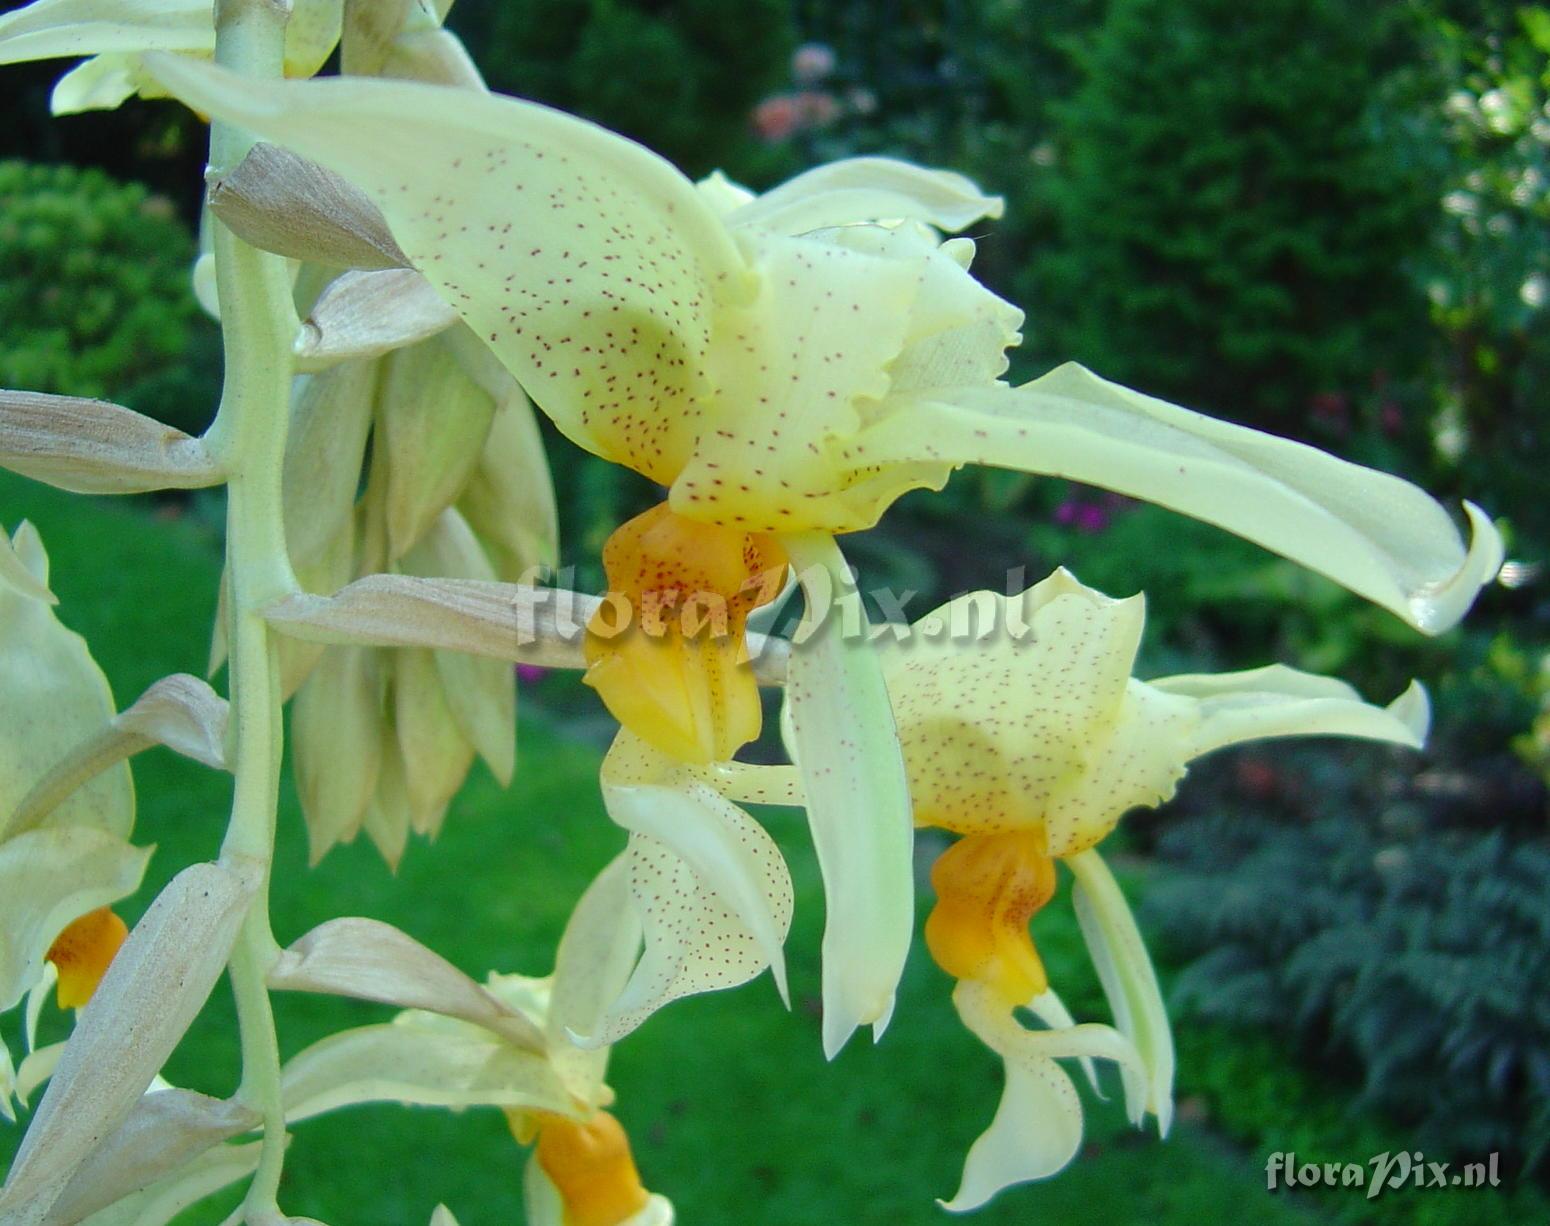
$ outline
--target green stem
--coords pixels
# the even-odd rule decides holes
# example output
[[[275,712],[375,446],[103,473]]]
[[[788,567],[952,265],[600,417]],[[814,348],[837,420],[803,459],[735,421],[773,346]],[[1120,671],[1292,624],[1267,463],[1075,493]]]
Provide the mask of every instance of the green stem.
[[[265,978],[277,951],[268,913],[268,884],[273,851],[283,737],[278,669],[271,634],[260,612],[265,605],[298,589],[287,556],[281,494],[292,368],[290,353],[297,323],[284,259],[252,249],[214,220],[213,239],[225,350],[225,378],[220,411],[205,438],[228,475],[227,570],[229,581],[230,761],[235,780],[232,813],[222,850],[223,858],[243,857],[261,866],[262,883],[232,956],[230,970],[240,1029],[243,1071],[239,1097],[260,1113],[264,1145],[243,1209],[249,1223],[274,1221],[285,1139],[278,1042]],[[219,0],[215,10],[217,63],[247,75],[276,79],[282,75],[284,30],[289,6],[272,0]],[[231,169],[252,146],[252,135],[218,120],[212,126],[210,164],[215,171]]]

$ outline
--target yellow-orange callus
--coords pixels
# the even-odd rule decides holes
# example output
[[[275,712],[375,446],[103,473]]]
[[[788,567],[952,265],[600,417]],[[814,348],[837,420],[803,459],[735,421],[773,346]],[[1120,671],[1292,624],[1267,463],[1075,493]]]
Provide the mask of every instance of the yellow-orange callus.
[[[625,1130],[608,1112],[597,1111],[584,1123],[548,1113],[539,1117],[537,1160],[562,1198],[565,1226],[618,1226],[645,1208],[650,1197],[640,1181]]]
[[[938,898],[924,932],[932,957],[943,970],[960,980],[976,980],[990,985],[1011,1006],[1022,1006],[1048,989],[1047,976],[1028,932],[1029,919],[1052,897],[1055,886],[1054,861],[1045,853],[1041,835],[1034,831],[969,836],[960,839],[938,858],[930,877]]]
[[[678,760],[695,763],[726,760],[759,733],[762,719],[757,684],[745,654],[746,617],[779,592],[787,561],[775,539],[679,517],[664,503],[625,523],[611,535],[602,553],[610,594],[589,623],[585,647],[589,668],[585,678],[620,722],[650,744]]]
[[[128,930],[123,920],[105,906],[87,913],[70,923],[55,940],[46,955],[47,960],[54,964],[58,972],[57,1003],[61,1009],[82,1007],[89,1001],[127,936]]]

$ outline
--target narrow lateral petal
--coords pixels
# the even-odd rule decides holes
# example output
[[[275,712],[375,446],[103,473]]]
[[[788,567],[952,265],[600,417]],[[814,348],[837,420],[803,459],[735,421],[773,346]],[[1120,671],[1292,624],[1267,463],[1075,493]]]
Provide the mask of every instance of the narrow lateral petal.
[[[750,292],[740,257],[725,231],[685,177],[640,146],[573,117],[513,99],[417,83],[343,79],[281,83],[257,82],[170,56],[146,61],[169,89],[200,110],[237,122],[335,170],[372,195],[412,263],[496,352],[564,433],[588,449],[669,483],[694,443],[705,353],[715,299],[741,300]]]
[[[1114,1015],[1118,1031],[1134,1044],[1140,1058],[1138,1066],[1122,1067],[1127,1103],[1134,1120],[1142,1108],[1156,1115],[1159,1135],[1166,1136],[1172,1120],[1175,1055],[1170,1024],[1152,963],[1131,911],[1114,877],[1096,850],[1087,850],[1064,861],[1075,876],[1074,905],[1083,935]]]
[[[797,234],[821,228],[865,222],[913,220],[955,232],[983,218],[999,218],[1004,210],[1002,199],[983,195],[967,177],[948,171],[929,169],[895,159],[880,157],[858,157],[829,163],[806,172],[726,213],[724,220],[729,227],[755,227],[788,234]]]
[[[38,1226],[93,1148],[127,1117],[203,1005],[226,964],[254,886],[248,875],[217,864],[199,864],[184,870],[168,884],[130,934],[80,1019],[16,1156],[0,1198],[0,1217],[10,1226]]]
[[[283,952],[267,978],[270,988],[338,995],[438,1013],[486,1027],[516,1045],[538,1053],[544,1049],[543,1035],[528,1018],[505,1004],[442,957],[390,924],[362,917],[348,917],[329,921],[315,928]]]
[[[1396,477],[1340,460],[1311,447],[1201,415],[1108,382],[1075,364],[1067,364],[1022,387],[965,388],[948,399],[904,405],[844,451],[856,467],[925,460],[983,464],[1082,481],[1161,505],[1233,532],[1322,574],[1391,611],[1424,633],[1438,634],[1461,619],[1480,587],[1494,578],[1502,560],[1502,542],[1488,516],[1466,503],[1473,535],[1467,550],[1447,512],[1425,492]]]
[[[1417,749],[1423,745],[1430,725],[1430,706],[1425,689],[1416,681],[1385,708],[1364,702],[1355,689],[1341,681],[1276,665],[1226,674],[1181,675],[1157,679],[1145,684],[1169,693],[1197,700],[1200,722],[1190,744],[1189,756],[1193,757],[1242,741],[1280,737],[1332,735],[1384,741]]]
[[[633,972],[642,942],[642,929],[631,891],[629,853],[623,853],[610,862],[589,886],[573,910],[557,950],[547,1022],[551,1058],[567,1084],[582,1087],[583,1092],[595,1095],[605,1073],[608,1048],[578,1048],[574,1038],[591,1036],[600,1030],[607,1012],[622,993]]]
[[[807,598],[807,636],[799,635],[790,657],[785,720],[790,748],[801,771],[810,828],[824,881],[826,918],[823,946],[824,1049],[831,1060],[858,1025],[873,1024],[876,1039],[887,1025],[914,930],[912,812],[904,759],[879,656],[869,639],[864,611],[833,537],[815,533],[781,537]]]
[[[630,758],[638,751],[669,765],[624,732],[605,768],[603,796],[611,817],[631,834],[629,861],[630,885],[643,925],[645,951],[598,1033],[586,1035],[590,1045],[614,1042],[666,1003],[681,996],[740,985],[770,966],[783,999],[787,998],[782,948],[792,915],[792,885],[783,859],[772,839],[746,813],[702,783],[674,771],[664,784],[631,781]]]
[[[412,1011],[391,1023],[348,1030],[314,1043],[287,1062],[281,1074],[287,1121],[295,1122],[335,1109],[368,1102],[394,1102],[410,1105],[449,1107],[492,1106],[566,1113],[575,1110],[572,1097],[544,1057],[516,1047],[488,1029]]]

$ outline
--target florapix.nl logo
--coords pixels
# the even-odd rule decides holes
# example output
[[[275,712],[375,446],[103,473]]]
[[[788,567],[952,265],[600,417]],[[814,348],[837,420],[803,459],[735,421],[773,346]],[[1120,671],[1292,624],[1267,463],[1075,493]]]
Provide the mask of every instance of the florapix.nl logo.
[[[1265,1165],[1267,1189],[1273,1191],[1284,1188],[1346,1187],[1364,1189],[1367,1199],[1375,1199],[1386,1191],[1461,1188],[1497,1187],[1500,1183],[1499,1154],[1492,1152],[1485,1160],[1458,1165],[1427,1160],[1421,1151],[1386,1151],[1359,1162],[1300,1162],[1295,1152],[1270,1153]]]

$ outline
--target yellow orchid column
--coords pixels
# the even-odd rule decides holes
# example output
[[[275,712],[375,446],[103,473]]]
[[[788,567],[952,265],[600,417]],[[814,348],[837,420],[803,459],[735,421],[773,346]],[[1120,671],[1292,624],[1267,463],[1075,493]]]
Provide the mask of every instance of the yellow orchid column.
[[[930,875],[937,899],[924,931],[932,959],[958,982],[952,999],[965,1025],[1006,1061],[1007,1084],[996,1119],[969,1151],[960,1189],[947,1208],[972,1210],[1008,1185],[1053,1174],[1076,1154],[1082,1131],[1080,1100],[1057,1060],[1103,1058],[1119,1064],[1131,1121],[1151,1113],[1165,1134],[1172,1112],[1173,1047],[1163,1003],[1144,945],[1119,888],[1094,849],[1128,810],[1168,800],[1193,757],[1242,740],[1298,735],[1342,735],[1419,747],[1429,715],[1424,691],[1414,685],[1388,708],[1371,707],[1342,682],[1277,666],[1237,673],[1137,681],[1131,675],[1144,620],[1144,598],[1110,599],[1060,570],[1018,597],[972,592],[922,618],[884,655],[884,671],[899,724],[916,821],[961,836],[940,855]],[[1115,1027],[1075,1024],[1049,983],[1028,926],[1057,890],[1057,861],[1073,873],[1077,916],[1115,1016]],[[1015,1017],[1016,1009],[1028,1008],[1048,1029],[1028,1031]]]

